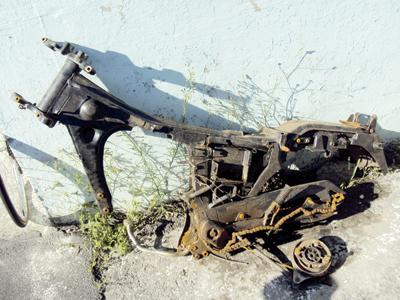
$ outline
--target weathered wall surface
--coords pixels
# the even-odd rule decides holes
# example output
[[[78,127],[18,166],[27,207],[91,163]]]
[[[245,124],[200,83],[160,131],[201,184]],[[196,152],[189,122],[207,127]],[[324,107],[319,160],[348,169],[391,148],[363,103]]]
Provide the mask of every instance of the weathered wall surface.
[[[184,111],[188,122],[217,128],[273,126],[284,119],[298,116],[333,121],[345,118],[352,112],[376,113],[383,128],[393,131],[400,131],[399,115],[400,111],[400,3],[396,1],[273,1],[252,0],[222,1],[98,1],[2,0],[0,4],[0,67],[1,130],[16,140],[13,144],[25,169],[52,215],[68,214],[78,208],[86,191],[79,187],[80,173],[75,169],[80,167],[67,152],[73,149],[65,128],[59,126],[50,130],[35,120],[34,115],[20,111],[9,99],[10,93],[15,90],[33,101],[39,100],[64,60],[40,44],[41,37],[46,36],[55,40],[70,41],[85,49],[90,55],[97,73],[93,80],[127,102],[145,111],[179,119]],[[65,187],[70,193],[64,194]]]

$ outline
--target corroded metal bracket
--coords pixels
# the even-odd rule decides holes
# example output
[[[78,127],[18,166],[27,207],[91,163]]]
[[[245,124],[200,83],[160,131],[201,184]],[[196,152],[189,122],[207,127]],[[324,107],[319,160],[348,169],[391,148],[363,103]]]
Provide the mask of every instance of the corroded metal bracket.
[[[310,223],[326,218],[335,213],[336,206],[342,201],[344,192],[329,181],[304,179],[301,174],[295,179],[297,184],[290,186],[286,183],[295,181],[283,169],[283,165],[289,156],[293,157],[300,151],[305,150],[322,154],[328,160],[356,161],[361,158],[374,161],[385,174],[387,168],[382,145],[375,131],[377,117],[358,113],[351,115],[349,119],[341,124],[303,120],[289,121],[276,128],[264,128],[257,132],[231,131],[220,131],[206,128],[191,126],[152,116],[124,103],[80,74],[82,70],[89,74],[94,74],[95,70],[88,62],[88,57],[83,51],[77,51],[68,43],[59,43],[43,38],[44,45],[68,57],[66,61],[45,95],[38,105],[31,103],[18,94],[12,95],[20,108],[32,110],[38,119],[51,128],[58,122],[66,126],[81,160],[94,192],[101,212],[105,214],[112,211],[112,196],[106,182],[103,167],[104,146],[109,136],[115,132],[130,129],[137,126],[147,131],[162,133],[167,137],[187,145],[191,164],[190,189],[182,198],[187,204],[189,219],[180,240],[180,247],[190,251],[196,257],[229,252],[248,246],[248,241],[244,236],[263,230],[268,234],[279,231],[285,223],[295,221]]]

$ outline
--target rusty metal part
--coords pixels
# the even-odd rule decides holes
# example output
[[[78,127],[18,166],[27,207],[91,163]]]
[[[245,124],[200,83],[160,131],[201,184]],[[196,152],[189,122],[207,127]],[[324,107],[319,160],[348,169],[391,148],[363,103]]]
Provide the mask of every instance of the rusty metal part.
[[[185,238],[181,240],[181,247],[189,250],[195,258],[202,258],[202,251],[206,249],[216,254],[224,254],[241,249],[247,249],[250,245],[250,241],[244,238],[244,236],[264,231],[265,232],[277,232],[283,225],[285,223],[291,219],[301,217],[301,216],[310,217],[317,215],[329,215],[335,212],[337,207],[346,197],[341,193],[334,193],[332,196],[330,201],[319,207],[309,210],[308,210],[303,207],[299,207],[284,215],[272,225],[262,225],[238,231],[233,232],[230,238],[222,248],[216,248],[215,243],[211,244],[207,239],[198,235],[196,229],[190,227],[184,234]],[[308,197],[304,203],[306,205],[309,200]]]
[[[330,204],[326,204],[324,208],[317,208],[311,211],[306,210],[302,207],[300,207],[291,212],[280,219],[272,226],[271,225],[259,226],[251,229],[243,230],[242,231],[233,233],[232,238],[227,244],[220,252],[230,252],[238,249],[247,247],[250,244],[242,238],[237,241],[239,237],[246,235],[251,234],[262,231],[275,231],[279,230],[282,225],[290,219],[297,215],[302,214],[305,216],[312,216],[316,214],[327,214],[336,211],[336,208],[339,203],[344,200],[344,195],[339,193],[332,195],[332,200]]]
[[[375,115],[369,115],[358,113],[354,113],[356,114],[351,114],[347,120],[340,120],[340,124],[341,123],[348,126],[358,128],[362,128],[371,133],[373,133],[375,130],[376,125],[377,121],[377,116]]]
[[[311,277],[319,277],[327,274],[332,262],[332,255],[330,250],[326,244],[319,240],[315,239],[310,239],[308,240],[304,240],[300,242],[294,247],[293,252],[293,258],[292,263],[294,268],[293,279],[294,283],[299,283]]]
[[[194,257],[199,258],[213,254],[224,254],[240,249],[246,249],[251,246],[249,235],[259,232],[270,234],[277,233],[288,222],[314,223],[332,216],[336,211],[336,207],[344,198],[344,191],[325,178],[303,176],[302,172],[289,172],[285,164],[302,152],[311,151],[331,162],[337,161],[355,163],[361,159],[375,162],[384,173],[388,171],[381,141],[375,131],[377,120],[376,116],[356,113],[340,124],[305,120],[294,120],[286,122],[276,128],[263,128],[257,132],[229,130],[217,130],[188,125],[150,115],[126,104],[95,84],[86,77],[81,75],[81,71],[94,75],[94,67],[88,63],[88,55],[67,43],[54,42],[46,38],[42,41],[47,47],[66,56],[66,61],[41,101],[37,105],[25,100],[20,94],[13,94],[12,99],[20,108],[32,111],[38,119],[50,128],[60,123],[66,126],[95,194],[99,209],[103,215],[112,212],[112,197],[104,175],[103,164],[104,146],[107,140],[113,133],[139,127],[146,131],[164,134],[168,138],[186,145],[189,153],[190,172],[189,191],[181,197],[187,205],[187,221],[179,242],[180,248],[191,252]],[[138,242],[128,229],[132,241],[140,249],[147,251]]]
[[[207,205],[214,201],[219,205],[225,201],[237,201],[244,197],[254,197],[266,190],[271,190],[271,180],[282,170],[282,166],[288,155],[294,156],[298,151],[305,149],[309,151],[324,154],[327,159],[335,157],[345,161],[349,156],[353,162],[361,157],[371,159],[379,165],[383,172],[388,171],[381,141],[375,132],[376,116],[370,116],[358,113],[352,115],[346,124],[340,124],[301,120],[289,121],[276,128],[264,128],[258,132],[248,132],[228,130],[221,131],[178,123],[171,120],[157,118],[127,105],[80,74],[81,70],[94,72],[94,68],[88,62],[88,55],[74,48],[70,43],[59,43],[46,38],[42,41],[47,47],[66,56],[66,62],[40,102],[36,105],[24,99],[21,95],[13,94],[12,99],[17,102],[21,109],[29,109],[39,116],[39,120],[51,128],[58,122],[66,126],[82,162],[93,191],[102,197],[96,197],[101,213],[112,212],[112,196],[106,182],[103,167],[104,145],[110,135],[118,131],[129,130],[136,126],[148,131],[164,133],[166,137],[188,145],[192,162],[191,186],[193,190],[189,198],[198,194],[207,185],[216,184],[219,188],[213,188],[211,193],[204,193],[208,199]]]

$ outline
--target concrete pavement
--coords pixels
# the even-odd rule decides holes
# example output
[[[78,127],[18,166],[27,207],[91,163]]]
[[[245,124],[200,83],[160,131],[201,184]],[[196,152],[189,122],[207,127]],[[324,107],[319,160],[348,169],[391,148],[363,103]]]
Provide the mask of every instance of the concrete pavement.
[[[77,234],[66,234],[52,227],[38,225],[31,223],[24,229],[20,229],[13,223],[8,215],[2,202],[0,202],[0,299],[4,300],[25,299],[44,299],[48,300],[73,299],[99,299],[100,295],[92,276],[88,269],[90,261],[90,255]]]

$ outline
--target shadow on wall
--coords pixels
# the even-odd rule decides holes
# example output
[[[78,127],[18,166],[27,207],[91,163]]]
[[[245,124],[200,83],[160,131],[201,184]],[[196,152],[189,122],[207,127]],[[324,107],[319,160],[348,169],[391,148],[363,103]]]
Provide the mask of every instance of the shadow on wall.
[[[93,203],[95,199],[92,193],[88,190],[89,181],[85,174],[68,163],[59,158],[53,156],[21,141],[13,138],[9,138],[10,146],[14,149],[38,161],[60,173],[74,183],[85,203]],[[80,216],[81,210],[79,210],[71,214],[59,216],[44,215],[43,211],[48,211],[47,206],[42,209],[37,209],[32,203],[28,203],[30,212],[30,220],[37,224],[48,225],[62,225],[77,224]],[[43,199],[37,194],[36,195],[41,201],[36,203],[38,204],[44,205]],[[78,176],[82,181],[78,184],[76,180]]]
[[[282,63],[278,63],[280,80],[279,84],[271,89],[264,89],[257,85],[250,76],[246,75],[245,79],[238,82],[238,94],[212,86],[194,81],[178,71],[167,69],[158,70],[151,67],[138,67],[127,55],[112,51],[103,52],[74,43],[75,47],[87,53],[97,73],[97,76],[111,93],[125,102],[129,105],[154,115],[173,119],[177,121],[186,121],[194,125],[203,126],[215,129],[224,129],[252,131],[264,126],[272,127],[277,126],[284,120],[289,120],[297,118],[295,110],[300,96],[310,88],[313,80],[308,80],[301,84],[293,82],[293,76],[309,56],[313,55],[315,51],[306,51],[293,67],[286,71]],[[219,114],[216,114],[189,103],[192,92],[199,93],[213,100],[213,110]],[[183,90],[181,99],[157,87],[157,82],[175,85]],[[234,121],[225,119],[225,115],[233,116]],[[250,106],[251,101],[256,107]]]
[[[82,194],[84,198],[87,202],[91,202],[94,200],[94,196],[88,191],[87,186],[90,184],[85,174],[71,165],[58,158],[51,155],[23,142],[13,138],[9,138],[9,141],[12,148],[36,160],[53,169],[57,172],[61,173],[72,182],[76,182],[76,176],[82,177],[84,182],[80,185],[76,185]]]
[[[189,103],[190,99],[180,99],[156,87],[157,81],[175,85],[190,92],[195,92],[224,101],[244,101],[243,97],[237,95],[230,91],[226,91],[209,85],[192,81],[180,72],[169,69],[158,70],[150,67],[140,67],[134,64],[133,62],[127,55],[112,51],[101,52],[97,50],[79,45],[73,44],[76,48],[82,50],[88,54],[93,66],[96,70],[96,75],[106,87],[110,93],[119,98],[129,105],[154,115],[158,116],[171,118],[177,121],[186,121],[194,125],[203,126],[216,129],[230,129],[237,130],[241,129],[239,124],[212,113]]]

